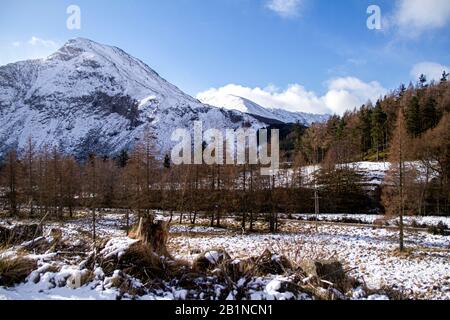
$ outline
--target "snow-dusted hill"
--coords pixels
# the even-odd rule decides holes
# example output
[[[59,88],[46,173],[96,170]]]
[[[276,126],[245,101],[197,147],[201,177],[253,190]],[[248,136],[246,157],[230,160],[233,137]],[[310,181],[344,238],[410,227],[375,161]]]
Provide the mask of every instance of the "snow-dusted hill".
[[[300,112],[293,112],[277,108],[267,108],[245,98],[234,95],[206,92],[199,95],[198,97],[201,102],[221,108],[232,110],[237,110],[241,112],[269,119],[273,119],[287,124],[298,123],[308,126],[314,123],[319,123],[327,121],[330,115],[313,114]]]
[[[192,128],[194,120],[203,120],[205,128],[238,128],[244,126],[262,127],[261,123],[253,117],[240,112],[221,109],[203,104],[163,79],[147,65],[118,48],[99,44],[90,40],[78,38],[69,41],[55,53],[45,59],[19,62],[0,67],[0,156],[11,147],[24,148],[29,137],[33,138],[39,148],[47,145],[78,156],[84,156],[90,153],[112,155],[132,146],[142,137],[144,131],[149,128],[154,136],[157,147],[162,153],[170,151],[170,136],[176,128]]]

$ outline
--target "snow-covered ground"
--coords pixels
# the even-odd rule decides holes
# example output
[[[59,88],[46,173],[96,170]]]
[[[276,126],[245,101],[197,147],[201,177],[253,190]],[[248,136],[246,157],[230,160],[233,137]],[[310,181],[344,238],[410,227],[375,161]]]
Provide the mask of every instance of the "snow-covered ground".
[[[232,257],[241,258],[248,256],[249,252],[256,255],[260,253],[266,248],[285,255],[294,261],[299,261],[305,258],[337,258],[345,263],[349,270],[355,268],[352,272],[353,276],[360,277],[372,288],[387,286],[400,290],[409,298],[426,299],[450,299],[450,237],[434,236],[423,232],[407,233],[405,238],[407,247],[413,250],[411,254],[404,256],[396,255],[398,233],[391,230],[339,226],[321,225],[317,232],[314,226],[298,226],[298,232],[275,235],[225,235],[221,234],[199,237],[183,236],[170,240],[181,258],[187,259],[194,258],[189,253],[194,247],[202,250],[213,247],[218,248],[224,248]]]
[[[235,260],[259,255],[266,249],[286,256],[294,262],[298,262],[306,258],[336,258],[342,262],[351,275],[362,280],[370,287],[375,289],[385,286],[402,292],[406,297],[416,299],[450,299],[450,237],[431,235],[425,232],[406,232],[405,242],[410,254],[401,255],[396,252],[397,244],[397,231],[390,229],[385,229],[337,225],[319,225],[318,229],[313,225],[306,224],[293,220],[283,221],[279,234],[243,234],[229,230],[200,226],[174,225],[171,230],[172,236],[169,240],[169,250],[177,258],[193,261],[200,251],[222,248]],[[100,268],[95,269],[90,282],[80,287],[73,285],[73,280],[86,272],[84,265],[88,255],[75,252],[70,253],[57,252],[42,254],[27,253],[27,257],[37,261],[38,269],[32,272],[25,283],[9,288],[0,288],[0,299],[114,299],[121,293],[112,285],[117,274],[107,277]],[[120,255],[123,250],[133,242],[125,237],[125,216],[120,214],[105,214],[98,218],[97,233],[100,238],[111,239],[101,254],[110,255]],[[45,226],[45,235],[55,228],[62,228],[64,239],[75,246],[84,241],[88,243],[91,226],[89,216],[73,220],[62,225],[58,223],[50,223]],[[276,291],[283,280],[283,276],[269,276],[255,279],[246,286],[253,288],[250,293],[251,299],[277,299],[290,298],[289,293]],[[139,299],[182,299],[191,293],[175,286],[158,291],[145,292]],[[20,252],[21,246],[15,246],[0,253],[0,259],[15,256]],[[131,286],[139,289],[144,285],[135,279],[130,279]],[[216,284],[214,290],[222,290],[220,285]],[[298,300],[308,296],[296,296]],[[125,299],[134,297],[123,295]],[[196,298],[203,299],[200,293]],[[359,297],[356,291],[353,296]],[[228,298],[233,299],[232,293]]]
[[[347,219],[355,220],[355,222],[359,222],[368,224],[372,224],[376,221],[385,218],[385,216],[379,215],[353,214],[321,214],[317,216],[318,221],[333,222],[339,222],[344,221]],[[409,226],[419,225],[428,226],[436,226],[440,223],[444,223],[445,225],[450,226],[450,217],[426,216],[408,216],[404,218],[404,223]],[[316,216],[313,214],[292,214],[291,217],[298,220],[315,220]],[[384,221],[386,225],[396,226],[398,222],[398,218],[391,218]]]
[[[340,167],[345,167],[359,172],[365,179],[364,184],[368,187],[372,189],[379,186],[383,183],[386,173],[390,170],[391,164],[388,162],[366,162],[356,162],[338,165]],[[429,181],[437,176],[432,172],[427,173],[426,167],[420,162],[416,161],[417,162],[406,162],[406,167],[417,170],[418,175],[417,179],[424,181],[427,179]],[[314,175],[321,169],[320,165],[313,165],[309,166],[305,166],[301,168],[301,172],[303,183],[307,185],[314,183]],[[291,169],[283,169],[278,171],[276,182],[279,186],[285,186],[291,182],[295,171]]]

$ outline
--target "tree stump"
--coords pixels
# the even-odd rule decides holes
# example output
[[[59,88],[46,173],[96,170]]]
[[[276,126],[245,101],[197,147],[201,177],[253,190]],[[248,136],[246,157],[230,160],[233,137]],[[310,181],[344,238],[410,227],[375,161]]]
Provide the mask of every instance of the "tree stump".
[[[134,238],[142,241],[142,243],[149,245],[152,251],[156,253],[160,256],[164,256],[169,257],[169,253],[167,249],[167,245],[169,233],[169,226],[168,222],[159,220],[155,221],[151,216],[147,218],[140,218],[138,226],[134,234]]]

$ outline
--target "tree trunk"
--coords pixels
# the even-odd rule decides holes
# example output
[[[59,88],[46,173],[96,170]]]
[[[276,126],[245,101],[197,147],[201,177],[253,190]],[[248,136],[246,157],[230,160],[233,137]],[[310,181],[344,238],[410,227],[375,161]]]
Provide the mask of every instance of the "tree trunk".
[[[217,214],[216,221],[216,225],[217,227],[221,227],[220,213],[218,209]]]
[[[95,249],[96,237],[96,215],[95,208],[92,208],[92,238],[94,247]]]
[[[404,250],[404,228],[403,224],[404,210],[404,195],[403,184],[404,166],[403,161],[402,146],[400,143],[400,196],[400,200],[401,204],[400,213],[400,220],[399,225],[400,233],[399,237],[400,245],[400,251],[403,252]]]
[[[214,218],[215,220],[214,210],[212,210],[211,211],[211,217],[210,226],[213,227],[214,227]],[[217,206],[216,209],[214,209],[217,210]]]
[[[192,218],[191,223],[193,225],[195,225],[197,216],[197,211],[195,211]]]
[[[168,222],[159,220],[158,221],[154,221],[153,217],[148,217],[146,218],[141,218],[138,227],[136,231],[135,238],[141,240],[145,244],[150,246],[152,251],[156,253],[160,256],[164,256],[168,257],[170,256],[167,249],[167,244],[169,233]]]
[[[127,209],[126,212],[126,234],[128,237],[129,233],[129,228],[130,230],[129,225],[129,209]]]

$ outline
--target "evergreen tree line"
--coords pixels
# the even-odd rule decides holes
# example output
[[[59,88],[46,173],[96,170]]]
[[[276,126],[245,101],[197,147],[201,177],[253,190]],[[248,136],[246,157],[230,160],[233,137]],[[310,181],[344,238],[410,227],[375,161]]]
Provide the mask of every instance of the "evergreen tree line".
[[[399,157],[395,157],[398,147],[398,136],[402,135],[402,162],[407,172],[404,188],[405,192],[409,190],[410,194],[407,211],[411,214],[449,214],[450,186],[450,123],[449,119],[450,107],[450,84],[447,80],[448,74],[444,72],[440,83],[427,83],[426,77],[422,75],[416,85],[411,84],[407,87],[402,84],[398,89],[379,99],[374,106],[370,101],[357,110],[347,112],[342,116],[333,116],[325,124],[315,124],[306,130],[305,134],[296,137],[297,155],[310,164],[321,164],[322,170],[334,169],[336,164],[364,161],[392,161],[391,171],[395,169]],[[380,202],[382,210],[391,211],[386,195],[386,189],[393,187],[388,174],[377,198]],[[402,132],[398,133],[400,124]],[[381,196],[384,191],[384,202]]]

